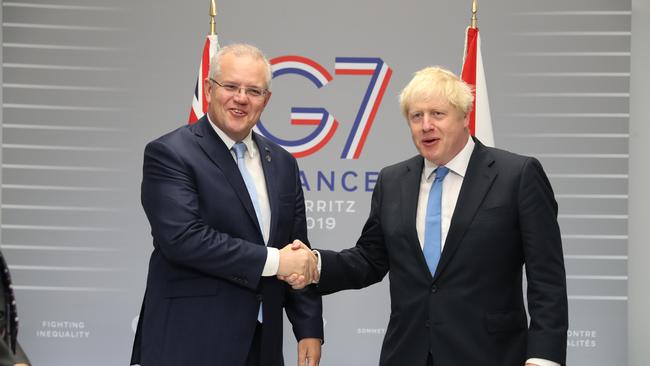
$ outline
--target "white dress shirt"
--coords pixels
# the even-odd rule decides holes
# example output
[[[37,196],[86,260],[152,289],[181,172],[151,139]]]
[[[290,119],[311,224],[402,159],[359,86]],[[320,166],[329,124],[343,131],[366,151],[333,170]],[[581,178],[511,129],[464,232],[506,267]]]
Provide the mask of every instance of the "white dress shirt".
[[[473,140],[470,137],[464,148],[450,161],[445,166],[449,168],[449,172],[443,181],[442,189],[441,210],[441,251],[443,250],[446,239],[452,218],[469,161],[475,145]],[[434,171],[438,166],[424,158],[424,166],[421,177],[418,202],[416,216],[416,226],[420,247],[423,248],[428,197],[435,177]]]
[[[252,131],[241,141],[247,146],[247,152],[244,157],[245,165],[255,184],[261,217],[261,222],[264,244],[267,245],[270,233],[271,213],[265,178],[258,147],[252,139]],[[279,266],[279,251],[277,248],[267,247],[267,256],[262,276],[276,276]],[[222,140],[231,153],[234,160],[237,161],[236,155],[232,148],[237,141],[233,140],[210,120],[209,116],[206,114],[208,120],[215,131]]]

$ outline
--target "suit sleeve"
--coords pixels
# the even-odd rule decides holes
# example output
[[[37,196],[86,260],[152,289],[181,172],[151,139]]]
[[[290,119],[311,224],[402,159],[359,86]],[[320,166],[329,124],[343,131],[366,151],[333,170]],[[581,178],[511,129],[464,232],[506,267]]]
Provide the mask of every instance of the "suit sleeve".
[[[305,289],[297,291],[289,288],[285,310],[292,325],[294,334],[297,340],[308,338],[313,338],[324,339],[322,312],[322,301],[321,296],[313,285],[309,285]],[[298,166],[296,162],[295,171],[295,178],[296,194],[295,211],[293,233],[293,237],[300,240],[304,243],[309,246],[307,231],[304,196],[299,176]]]
[[[563,364],[566,358],[566,341],[568,325],[568,309],[566,287],[566,280],[560,231],[557,219],[557,206],[551,186],[539,162],[533,158],[529,158],[523,166],[518,198],[519,216],[524,252],[528,287],[527,291],[528,307],[531,319],[529,329],[527,356],[551,360]]]
[[[142,191],[141,198],[144,209],[151,226],[155,244],[165,258],[174,263],[191,268],[211,276],[220,277],[234,282],[239,285],[253,289],[257,288],[267,255],[267,249],[263,246],[240,239],[218,231],[206,224],[200,215],[199,206],[199,193],[192,171],[173,149],[159,141],[155,141],[147,145],[144,155]]]
[[[363,228],[362,233],[355,246],[340,252],[319,249],[322,262],[321,275],[318,288],[322,294],[328,294],[347,289],[360,289],[381,281],[388,271],[389,267],[388,253],[385,245],[381,219],[384,172],[381,171],[372,194],[370,214]]]

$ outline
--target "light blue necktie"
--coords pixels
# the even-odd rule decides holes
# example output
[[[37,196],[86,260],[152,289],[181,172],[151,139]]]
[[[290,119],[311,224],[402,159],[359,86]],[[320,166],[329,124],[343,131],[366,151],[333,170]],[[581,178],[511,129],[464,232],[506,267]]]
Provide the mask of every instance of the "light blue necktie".
[[[425,234],[423,250],[426,261],[432,275],[434,275],[441,255],[441,209],[442,187],[443,181],[449,170],[447,167],[441,166],[435,170],[436,175],[429,194],[427,206],[425,225]]]
[[[262,219],[260,206],[254,181],[246,167],[244,158],[247,147],[242,141],[235,143],[232,149],[234,150],[236,155],[238,168],[244,181],[255,210],[260,229],[263,233]],[[262,304],[260,304],[257,319],[261,324],[263,319],[262,312]]]
[[[257,192],[254,181],[249,172],[246,166],[244,158],[247,147],[242,141],[235,143],[232,149],[234,150],[237,158],[237,163],[238,167],[246,186],[250,197],[253,204],[256,215],[261,231],[263,232],[262,220],[261,213],[260,205],[258,199]]]

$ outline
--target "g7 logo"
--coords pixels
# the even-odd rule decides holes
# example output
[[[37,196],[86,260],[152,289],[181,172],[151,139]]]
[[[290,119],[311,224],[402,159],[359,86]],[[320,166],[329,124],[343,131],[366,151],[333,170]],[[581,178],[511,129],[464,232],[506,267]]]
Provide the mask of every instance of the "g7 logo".
[[[379,58],[335,57],[335,75],[371,75],[370,80],[353,125],[341,155],[341,159],[358,159],[360,155],[392,74],[392,69]],[[297,158],[308,156],[316,152],[326,145],[334,135],[339,125],[338,121],[324,108],[313,108],[291,107],[291,125],[313,125],[317,127],[304,138],[293,140],[285,140],[274,136],[260,120],[254,129],[261,134],[282,146]],[[283,56],[272,59],[273,78],[286,74],[294,74],[302,76],[311,81],[317,88],[321,88],[329,83],[333,78],[326,69],[313,60],[299,56]]]

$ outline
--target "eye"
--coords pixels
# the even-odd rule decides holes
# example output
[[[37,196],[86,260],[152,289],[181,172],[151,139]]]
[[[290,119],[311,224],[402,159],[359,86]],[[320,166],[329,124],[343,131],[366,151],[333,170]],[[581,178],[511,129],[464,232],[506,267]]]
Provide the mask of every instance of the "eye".
[[[421,119],[423,117],[423,113],[421,112],[413,112],[410,117],[410,119],[415,120]]]
[[[232,84],[223,84],[222,88],[229,92],[238,92],[240,88],[238,85]]]
[[[264,92],[262,89],[253,87],[248,87],[247,89],[246,87],[246,92],[249,96],[254,97],[260,97]]]

